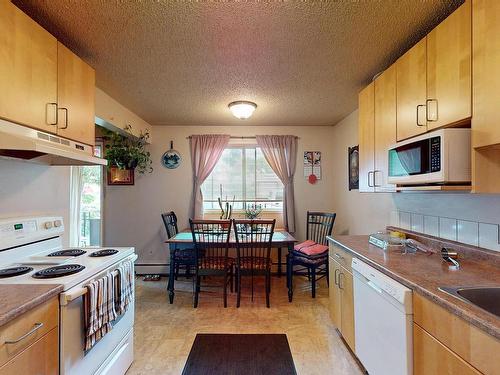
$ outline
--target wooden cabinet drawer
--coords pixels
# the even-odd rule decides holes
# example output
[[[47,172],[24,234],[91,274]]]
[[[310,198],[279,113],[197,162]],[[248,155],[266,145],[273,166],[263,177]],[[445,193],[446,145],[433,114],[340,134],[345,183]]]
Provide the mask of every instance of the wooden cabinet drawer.
[[[414,337],[414,375],[453,375],[457,374],[464,375],[474,375],[480,373],[466,362],[455,354],[420,327],[414,323],[414,329],[413,333]]]
[[[413,300],[414,322],[420,326],[455,353],[466,361],[485,374],[498,374],[500,366],[500,341],[455,315],[428,299],[418,294],[414,293]]]
[[[336,245],[331,242],[330,241],[329,250],[329,255],[342,266],[347,270],[351,272],[352,272],[352,268],[351,264],[352,260],[353,257],[351,253]]]
[[[57,375],[59,371],[58,359],[59,355],[58,340],[58,327],[54,328],[48,333],[0,368],[0,375],[19,375],[23,374],[38,375]]]
[[[0,328],[0,367],[13,358],[54,328],[58,326],[59,315],[58,312],[58,300],[57,297],[25,313]],[[6,341],[14,341],[20,339],[17,343],[8,344]],[[33,330],[32,333],[23,338],[21,337]],[[37,325],[40,328],[36,329]]]

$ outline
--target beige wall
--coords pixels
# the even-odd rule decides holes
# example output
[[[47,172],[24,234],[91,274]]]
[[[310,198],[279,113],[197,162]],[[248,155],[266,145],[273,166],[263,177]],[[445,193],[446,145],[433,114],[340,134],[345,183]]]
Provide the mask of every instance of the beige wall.
[[[54,167],[44,166],[26,162],[6,159],[0,159],[0,218],[37,215],[58,215],[63,216],[67,228],[69,228],[69,201],[70,167]],[[63,239],[66,245],[69,240],[68,230]]]
[[[187,137],[192,134],[215,133],[224,133],[237,136],[253,136],[257,134],[290,134],[299,136],[297,168],[295,178],[295,190],[297,237],[302,240],[305,234],[305,216],[307,210],[333,210],[333,193],[331,188],[339,174],[332,169],[336,155],[332,146],[332,127],[259,127],[253,128],[242,126],[227,127],[173,126],[163,127],[154,125],[153,130],[154,141],[150,146],[153,161],[154,173],[136,177],[136,184],[132,186],[106,186],[105,199],[104,244],[109,245],[134,245],[140,257],[138,263],[166,263],[168,253],[163,243],[165,235],[160,216],[162,212],[172,210],[177,213],[181,228],[187,227],[192,186],[192,176]],[[322,180],[311,186],[303,177],[302,156],[304,150],[315,150],[322,151],[323,172]],[[160,161],[161,156],[170,146],[171,139],[174,143],[174,148],[180,152],[183,158],[181,166],[174,170],[168,170],[161,166]]]
[[[334,162],[332,166],[335,178],[332,179],[331,194],[333,198],[333,206],[338,215],[334,233],[365,234],[382,229],[389,223],[391,211],[398,210],[413,212],[426,215],[432,215],[486,223],[500,224],[500,195],[480,195],[465,193],[359,193],[359,191],[348,191],[347,185],[347,147],[358,144],[357,123],[359,111],[355,111],[333,127],[331,148]]]
[[[106,121],[106,124],[98,123],[113,131],[126,133],[122,130],[128,125],[132,126],[131,133],[137,137],[143,132],[151,132],[151,125],[131,111],[129,110],[103,91],[96,87],[95,90],[95,116],[100,119]],[[149,142],[152,142],[151,133]]]

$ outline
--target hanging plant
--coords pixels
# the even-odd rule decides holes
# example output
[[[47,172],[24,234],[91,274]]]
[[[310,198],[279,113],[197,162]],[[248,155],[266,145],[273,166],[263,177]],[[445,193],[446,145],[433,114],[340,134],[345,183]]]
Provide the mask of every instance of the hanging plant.
[[[141,130],[139,137],[135,138],[125,136],[116,132],[108,131],[105,137],[106,143],[105,150],[105,158],[108,160],[110,168],[114,166],[122,170],[127,169],[137,170],[139,173],[143,174],[147,172],[149,173],[153,172],[151,156],[150,152],[146,150],[146,144],[150,136],[148,131],[142,132]],[[129,124],[123,129],[130,133],[132,128]]]

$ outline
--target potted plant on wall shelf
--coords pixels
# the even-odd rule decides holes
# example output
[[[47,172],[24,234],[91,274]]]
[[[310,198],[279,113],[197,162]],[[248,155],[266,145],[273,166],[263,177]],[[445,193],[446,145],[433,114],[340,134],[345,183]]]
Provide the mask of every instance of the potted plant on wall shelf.
[[[136,169],[140,174],[149,173],[153,171],[150,152],[146,150],[146,144],[150,136],[148,131],[140,133],[139,137],[128,137],[112,131],[108,131],[105,137],[106,144],[105,147],[105,157],[108,161],[108,185],[134,185],[134,173]],[[123,129],[130,133],[132,128],[129,124]]]

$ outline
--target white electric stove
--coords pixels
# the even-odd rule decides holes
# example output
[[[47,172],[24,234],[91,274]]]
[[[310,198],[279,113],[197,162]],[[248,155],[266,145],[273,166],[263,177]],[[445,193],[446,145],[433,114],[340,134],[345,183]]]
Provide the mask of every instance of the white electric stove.
[[[4,219],[0,220],[0,284],[63,284],[63,291],[60,295],[60,374],[84,375],[93,374],[124,374],[133,360],[133,341],[134,303],[113,325],[113,329],[106,335],[89,351],[84,351],[84,319],[83,300],[87,290],[85,286],[91,281],[114,271],[124,262],[135,261],[137,257],[133,247],[105,247],[63,248],[61,237],[64,232],[64,224],[62,217],[39,217]]]

